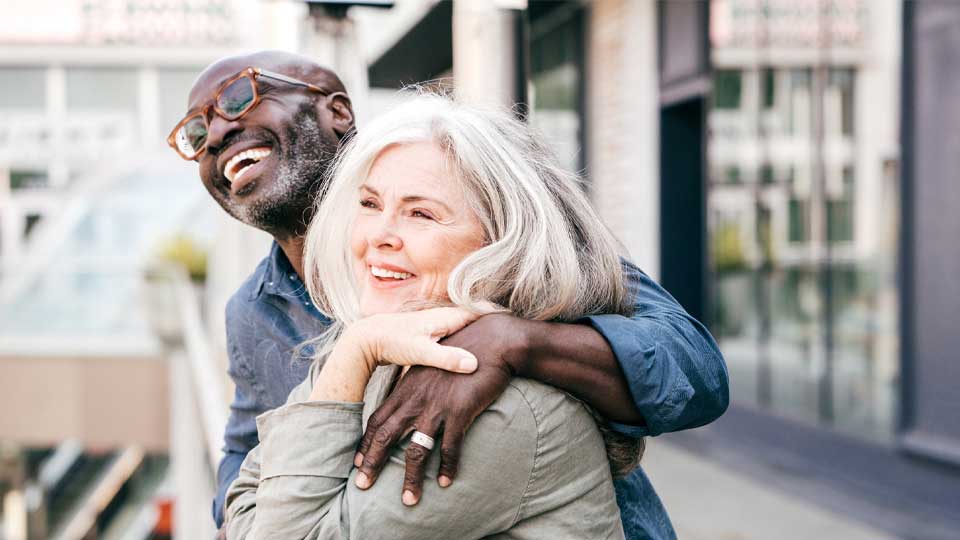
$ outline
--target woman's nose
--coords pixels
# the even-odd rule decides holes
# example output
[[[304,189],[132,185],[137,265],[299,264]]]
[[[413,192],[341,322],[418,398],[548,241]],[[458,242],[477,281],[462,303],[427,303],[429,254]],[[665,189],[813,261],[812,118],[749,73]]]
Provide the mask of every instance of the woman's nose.
[[[397,250],[403,248],[403,242],[398,229],[398,225],[395,219],[390,216],[384,215],[373,231],[369,239],[371,246],[380,249],[388,249]]]

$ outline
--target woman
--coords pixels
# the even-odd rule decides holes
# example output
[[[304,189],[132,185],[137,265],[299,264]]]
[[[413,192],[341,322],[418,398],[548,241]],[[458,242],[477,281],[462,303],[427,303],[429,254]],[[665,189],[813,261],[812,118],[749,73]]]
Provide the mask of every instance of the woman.
[[[483,413],[466,435],[456,484],[439,477],[440,493],[426,493],[419,504],[394,492],[403,475],[403,449],[398,449],[373,486],[354,469],[354,455],[365,421],[389,392],[404,365],[416,363],[425,347],[443,347],[445,360],[439,367],[468,373],[476,368],[476,359],[467,351],[436,343],[487,312],[503,309],[528,319],[570,321],[592,313],[630,313],[631,306],[625,290],[617,244],[588,204],[573,175],[558,168],[543,146],[524,125],[506,114],[469,108],[438,96],[419,96],[378,119],[352,139],[339,158],[305,241],[307,278],[313,300],[336,322],[317,342],[318,358],[305,382],[292,392],[287,405],[258,417],[260,445],[250,453],[227,496],[227,538],[623,538],[610,472],[627,470],[638,460],[638,446],[610,445],[610,461],[600,429],[585,406],[564,392],[529,380],[513,379],[508,390]],[[432,448],[433,440],[416,431],[406,444]]]

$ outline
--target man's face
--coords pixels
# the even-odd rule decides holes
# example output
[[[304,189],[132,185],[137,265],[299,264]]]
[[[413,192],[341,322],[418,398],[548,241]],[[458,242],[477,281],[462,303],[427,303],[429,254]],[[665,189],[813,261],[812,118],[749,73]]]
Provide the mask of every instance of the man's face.
[[[301,230],[327,168],[336,151],[339,139],[329,125],[331,116],[324,106],[326,97],[283,82],[260,78],[257,82],[261,97],[260,103],[240,119],[229,121],[210,111],[206,151],[199,156],[199,171],[203,184],[211,195],[230,215],[243,222],[277,236],[290,236]],[[252,64],[254,59],[240,59],[220,63],[208,69],[195,84],[190,94],[188,113],[201,109],[210,104],[221,85]],[[285,73],[282,67],[256,66]]]

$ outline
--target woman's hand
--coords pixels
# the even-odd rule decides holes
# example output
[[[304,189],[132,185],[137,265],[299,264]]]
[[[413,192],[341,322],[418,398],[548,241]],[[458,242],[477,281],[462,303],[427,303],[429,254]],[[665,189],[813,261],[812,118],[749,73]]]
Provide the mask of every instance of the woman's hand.
[[[452,372],[471,373],[477,369],[477,358],[462,348],[440,345],[439,340],[458,331],[484,314],[457,307],[441,307],[418,311],[376,315],[365,318],[350,325],[339,339],[316,380],[310,399],[358,402],[362,400],[366,385],[377,366],[388,364],[407,366],[418,365],[435,367]]]
[[[376,315],[361,320],[350,326],[344,337],[356,339],[371,370],[380,365],[392,364],[404,366],[418,365],[435,367],[448,371],[462,373],[471,373],[477,369],[477,359],[472,353],[458,347],[440,345],[437,341],[458,331],[483,315],[458,307],[441,307],[418,311]]]

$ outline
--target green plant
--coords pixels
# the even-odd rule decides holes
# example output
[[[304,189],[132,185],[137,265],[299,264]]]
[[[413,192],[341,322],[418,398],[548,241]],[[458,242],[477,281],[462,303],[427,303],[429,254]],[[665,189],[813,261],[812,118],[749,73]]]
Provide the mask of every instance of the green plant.
[[[205,281],[207,272],[207,252],[192,239],[188,235],[178,234],[163,242],[159,245],[158,254],[158,259],[164,262],[178,264],[186,270],[193,281],[200,282]]]
[[[711,236],[711,252],[714,271],[720,273],[744,270],[747,266],[738,226],[733,222],[720,223]]]

